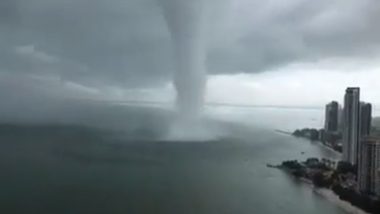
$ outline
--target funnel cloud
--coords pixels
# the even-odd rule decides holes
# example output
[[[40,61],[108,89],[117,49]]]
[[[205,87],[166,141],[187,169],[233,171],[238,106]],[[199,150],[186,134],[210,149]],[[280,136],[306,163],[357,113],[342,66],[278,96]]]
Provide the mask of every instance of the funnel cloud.
[[[164,14],[171,36],[174,48],[175,62],[174,84],[177,92],[177,105],[182,116],[193,116],[199,114],[202,108],[204,100],[204,95],[206,80],[205,60],[204,31],[204,14],[205,4],[204,0],[194,0],[190,1],[186,0],[159,0],[164,12]]]

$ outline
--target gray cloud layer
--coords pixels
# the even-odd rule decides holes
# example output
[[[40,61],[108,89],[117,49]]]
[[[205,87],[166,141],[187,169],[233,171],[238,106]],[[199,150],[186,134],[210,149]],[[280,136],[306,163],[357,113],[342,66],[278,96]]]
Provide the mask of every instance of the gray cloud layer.
[[[163,83],[169,79],[173,71],[172,45],[167,27],[157,0],[1,0],[0,5],[0,72],[18,73],[18,75],[58,76],[63,80],[67,80],[90,86],[109,85],[117,85],[129,88]],[[376,0],[294,0],[284,1],[280,0],[264,1],[240,0],[222,1],[210,0],[208,10],[209,40],[207,67],[210,73],[260,72],[289,63],[339,57],[356,58],[376,56],[379,52],[380,44],[380,29],[377,23],[380,18],[380,2]]]

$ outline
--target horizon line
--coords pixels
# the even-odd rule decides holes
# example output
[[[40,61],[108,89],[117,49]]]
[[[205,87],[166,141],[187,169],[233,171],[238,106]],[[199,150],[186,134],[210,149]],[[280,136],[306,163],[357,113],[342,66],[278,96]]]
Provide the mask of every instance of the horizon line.
[[[227,107],[248,108],[272,108],[293,109],[302,109],[317,110],[321,110],[325,109],[325,104],[318,105],[293,105],[261,104],[246,104],[242,103],[242,104],[235,103],[213,102],[205,102],[204,106],[222,106]],[[158,105],[170,105],[174,104],[174,102],[170,102],[149,100],[102,100],[90,99],[86,99],[84,100],[89,100],[97,102],[108,102],[116,104],[139,104]],[[373,106],[379,106],[376,104],[372,103]]]

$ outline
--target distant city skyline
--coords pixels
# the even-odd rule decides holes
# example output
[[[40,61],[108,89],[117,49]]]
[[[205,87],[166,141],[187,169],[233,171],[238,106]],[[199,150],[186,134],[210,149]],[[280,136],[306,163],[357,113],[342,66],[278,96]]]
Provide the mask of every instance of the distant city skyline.
[[[319,133],[317,139],[332,148],[343,153],[341,161],[351,164],[354,175],[352,182],[353,186],[353,190],[368,196],[380,196],[380,138],[379,133],[372,124],[372,104],[361,100],[361,91],[360,87],[348,87],[345,92],[343,107],[342,111],[337,101],[332,101],[325,106],[325,120],[324,129],[319,130],[315,129],[314,133]],[[340,110],[342,113],[342,121],[340,118]],[[342,122],[340,126],[340,120]]]

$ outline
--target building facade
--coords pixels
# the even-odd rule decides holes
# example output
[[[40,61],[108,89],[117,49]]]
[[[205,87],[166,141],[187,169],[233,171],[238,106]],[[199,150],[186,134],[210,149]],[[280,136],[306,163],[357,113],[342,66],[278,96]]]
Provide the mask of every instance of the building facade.
[[[346,89],[346,92],[344,100],[343,118],[343,131],[342,135],[343,139],[343,160],[350,163],[354,165],[358,165],[358,156],[359,144],[361,136],[360,132],[361,128],[360,117],[361,117],[360,104],[360,88],[350,88],[352,87]]]
[[[326,105],[325,112],[325,131],[328,132],[336,132],[338,131],[339,119],[339,106],[338,102],[334,101],[332,101],[332,102]]]
[[[361,150],[360,163],[358,169],[358,176],[359,190],[364,193],[369,194],[380,196],[380,138],[367,137],[362,139],[361,146]]]
[[[369,103],[362,102],[360,103],[361,109],[361,136],[364,137],[366,136],[370,136],[371,132],[372,122],[372,105]]]

